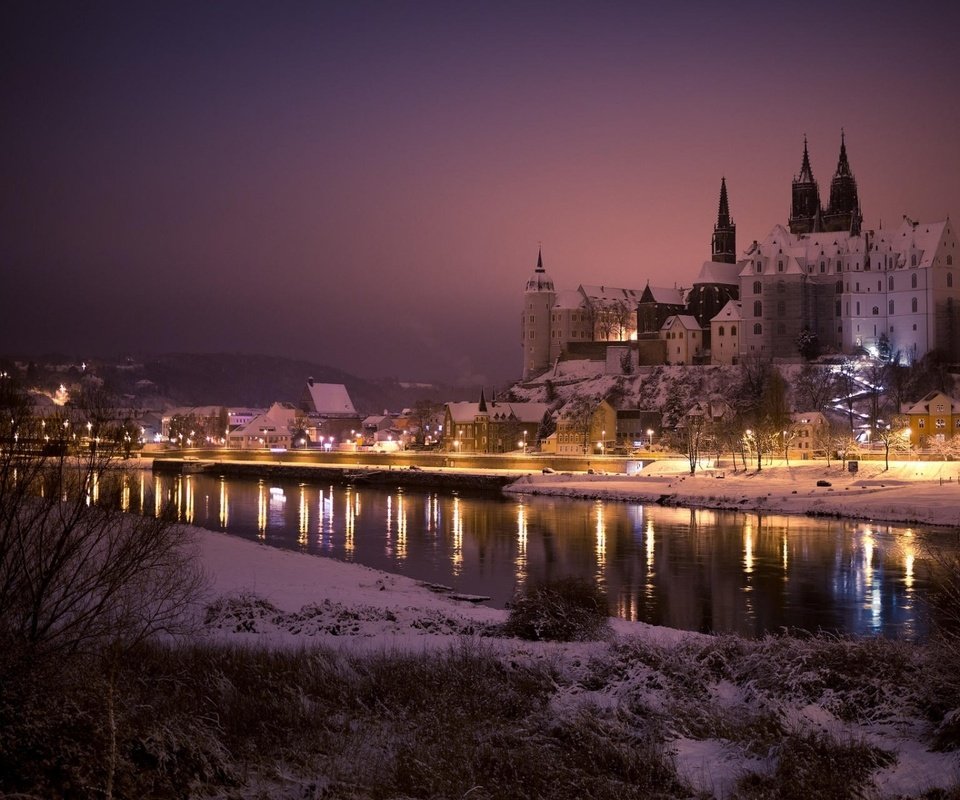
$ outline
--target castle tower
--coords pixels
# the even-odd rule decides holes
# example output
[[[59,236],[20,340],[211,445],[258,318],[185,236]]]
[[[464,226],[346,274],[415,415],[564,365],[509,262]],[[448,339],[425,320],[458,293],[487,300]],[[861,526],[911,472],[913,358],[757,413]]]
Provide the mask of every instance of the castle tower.
[[[736,227],[730,217],[725,178],[722,176],[721,183],[718,216],[712,239],[712,261],[724,263],[736,263]]]
[[[546,370],[550,364],[551,314],[556,298],[554,284],[545,271],[543,266],[542,247],[538,253],[537,266],[526,284],[521,322],[523,361],[522,378],[526,380]]]
[[[829,206],[823,216],[824,231],[848,231],[854,235],[859,235],[862,220],[856,182],[849,165],[845,145],[845,136],[841,130],[841,146],[837,169],[831,183]]]
[[[813,177],[809,159],[806,136],[805,135],[803,157],[800,175],[793,179],[791,212],[789,220],[789,229],[793,234],[809,233],[821,230],[820,205],[819,188]]]

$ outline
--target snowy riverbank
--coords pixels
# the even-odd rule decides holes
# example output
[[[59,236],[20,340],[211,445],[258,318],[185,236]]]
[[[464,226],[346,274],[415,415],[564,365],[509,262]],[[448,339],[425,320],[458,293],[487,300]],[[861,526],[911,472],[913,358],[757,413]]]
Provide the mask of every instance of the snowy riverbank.
[[[892,462],[888,471],[882,462],[861,461],[855,475],[848,472],[844,463],[835,461],[829,469],[823,461],[786,464],[779,460],[757,472],[756,468],[736,471],[721,464],[731,464],[728,457],[715,469],[706,458],[694,476],[689,475],[689,462],[679,459],[653,462],[635,476],[573,473],[531,474],[520,478],[506,490],[512,493],[549,495],[781,513],[827,515],[892,522],[917,523],[945,526],[960,526],[960,462]],[[830,484],[817,486],[819,480]]]
[[[960,763],[955,752],[933,752],[936,724],[924,717],[923,687],[909,679],[923,659],[923,648],[897,643],[778,639],[751,642],[733,637],[711,637],[614,619],[606,641],[564,644],[532,643],[495,635],[508,613],[450,597],[410,578],[323,558],[276,549],[229,535],[194,529],[195,542],[211,581],[204,635],[214,640],[282,648],[324,646],[355,653],[439,651],[466,641],[497,655],[507,663],[536,663],[549,667],[557,683],[551,705],[559,718],[587,709],[599,714],[642,714],[656,719],[662,742],[683,782],[706,796],[726,797],[744,774],[774,776],[779,762],[775,754],[785,739],[808,742],[825,735],[843,745],[868,746],[883,754],[868,775],[880,797],[914,796],[931,788],[955,786],[960,776]]]

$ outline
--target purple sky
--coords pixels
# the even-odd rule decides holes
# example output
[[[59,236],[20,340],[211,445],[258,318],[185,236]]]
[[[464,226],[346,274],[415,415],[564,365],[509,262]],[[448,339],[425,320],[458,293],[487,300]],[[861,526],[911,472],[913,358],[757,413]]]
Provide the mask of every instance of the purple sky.
[[[520,374],[519,323],[521,293],[542,240],[546,268],[560,289],[582,282],[631,287],[690,283],[709,252],[721,174],[727,181],[740,250],[788,216],[791,178],[799,169],[805,132],[822,196],[828,195],[843,126],[868,228],[960,213],[960,135],[958,5],[939,3],[799,3],[786,10],[773,3],[437,3],[45,2],[7,0],[0,13],[0,352],[92,355],[179,350],[259,352],[307,358],[366,376],[501,382]]]

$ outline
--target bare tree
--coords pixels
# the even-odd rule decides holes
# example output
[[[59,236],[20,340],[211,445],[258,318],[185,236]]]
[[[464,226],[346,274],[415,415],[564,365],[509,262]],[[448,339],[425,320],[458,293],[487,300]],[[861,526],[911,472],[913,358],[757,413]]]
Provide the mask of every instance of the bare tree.
[[[79,653],[102,652],[104,648],[133,645],[159,632],[179,630],[187,623],[189,607],[203,586],[203,572],[189,547],[187,531],[168,520],[125,513],[122,499],[125,475],[109,457],[96,449],[69,450],[70,419],[52,420],[43,427],[57,432],[60,447],[41,447],[19,432],[37,427],[28,408],[5,407],[0,424],[0,644],[26,653],[64,657]]]

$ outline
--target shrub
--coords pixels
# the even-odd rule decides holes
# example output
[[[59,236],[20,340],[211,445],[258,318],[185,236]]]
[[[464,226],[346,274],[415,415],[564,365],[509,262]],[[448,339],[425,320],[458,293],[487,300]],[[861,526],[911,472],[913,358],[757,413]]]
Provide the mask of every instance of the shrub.
[[[529,585],[514,597],[505,630],[508,635],[530,640],[563,641],[584,641],[602,638],[608,630],[607,619],[609,615],[606,594],[595,584],[573,576],[552,581]]]

